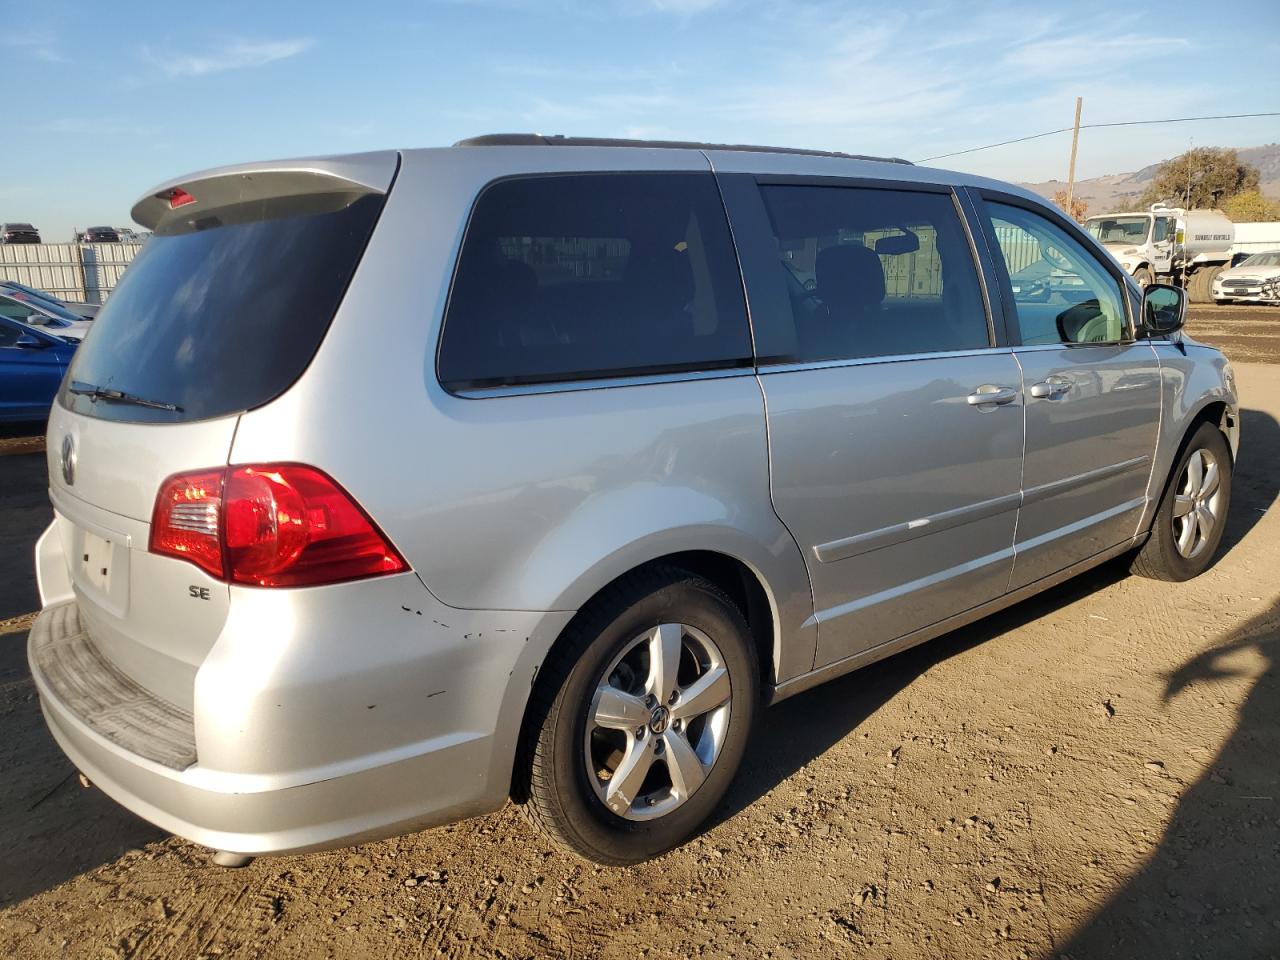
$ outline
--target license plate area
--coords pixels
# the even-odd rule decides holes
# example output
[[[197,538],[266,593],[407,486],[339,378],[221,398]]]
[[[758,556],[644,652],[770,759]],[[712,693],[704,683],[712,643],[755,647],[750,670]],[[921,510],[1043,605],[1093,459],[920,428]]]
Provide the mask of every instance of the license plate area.
[[[67,553],[73,586],[82,599],[115,617],[122,618],[127,613],[129,596],[129,536],[101,528],[90,528],[63,518],[71,526]]]
[[[111,541],[86,531],[83,535],[80,561],[82,565],[81,578],[85,584],[105,594],[109,594],[110,581],[113,562]]]

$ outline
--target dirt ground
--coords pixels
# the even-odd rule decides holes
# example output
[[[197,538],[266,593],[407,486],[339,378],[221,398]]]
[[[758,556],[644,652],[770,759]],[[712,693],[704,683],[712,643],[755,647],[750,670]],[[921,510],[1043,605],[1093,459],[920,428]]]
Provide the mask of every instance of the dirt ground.
[[[162,834],[92,789],[85,790],[44,730],[22,652],[27,620],[4,621],[36,606],[28,551],[47,515],[41,458],[11,441],[0,459],[0,956],[27,957],[551,957],[1200,958],[1280,958],[1280,510],[1270,509],[1280,493],[1280,365],[1236,363],[1243,396],[1243,443],[1223,558],[1206,576],[1181,586],[1139,580],[1115,562],[980,623],[786,702],[765,714],[747,761],[713,827],[687,846],[640,868],[602,870],[556,853],[510,808],[485,818],[400,839],[304,857],[260,860],[240,872],[209,867],[204,849]],[[1280,310],[1197,308],[1191,332],[1224,345],[1234,360],[1280,360]]]
[[[1255,362],[1280,363],[1280,307],[1254,304],[1226,305],[1192,305],[1190,309],[1188,330],[1195,338],[1218,346],[1235,362]]]

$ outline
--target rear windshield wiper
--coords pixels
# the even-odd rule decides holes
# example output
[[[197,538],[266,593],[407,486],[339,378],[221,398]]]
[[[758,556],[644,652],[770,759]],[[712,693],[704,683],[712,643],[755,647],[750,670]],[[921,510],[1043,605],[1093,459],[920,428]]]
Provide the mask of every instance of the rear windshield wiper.
[[[182,407],[170,402],[151,400],[122,391],[78,381],[73,381],[69,388],[70,393],[87,396],[95,401],[100,399],[173,412],[182,412]]]

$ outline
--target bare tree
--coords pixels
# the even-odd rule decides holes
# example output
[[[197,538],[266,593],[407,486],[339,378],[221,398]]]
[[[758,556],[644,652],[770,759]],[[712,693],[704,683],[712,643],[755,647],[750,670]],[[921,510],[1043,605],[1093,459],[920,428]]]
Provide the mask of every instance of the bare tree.
[[[1076,221],[1082,223],[1088,214],[1088,202],[1078,196],[1073,196],[1071,200],[1070,209],[1067,209],[1067,189],[1060,189],[1051,198],[1052,202]]]

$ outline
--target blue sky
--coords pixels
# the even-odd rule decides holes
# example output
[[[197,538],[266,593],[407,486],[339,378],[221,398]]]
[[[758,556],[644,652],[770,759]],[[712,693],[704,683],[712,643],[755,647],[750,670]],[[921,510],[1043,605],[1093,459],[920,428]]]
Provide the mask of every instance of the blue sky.
[[[128,209],[144,190],[174,175],[230,161],[393,147],[443,145],[479,132],[512,131],[766,143],[896,155],[912,159],[1070,125],[1075,95],[1084,96],[1084,122],[1280,110],[1280,5],[1268,0],[1224,4],[840,3],[807,0],[425,0],[392,3],[256,2],[155,3],[0,0],[0,44],[10,136],[0,156],[0,220],[31,220],[52,240],[66,239],[73,226],[128,223]],[[1280,141],[1280,118],[1083,132],[1078,176],[1130,170],[1197,144],[1245,146]],[[941,161],[945,165],[1014,180],[1065,179],[1069,137],[1057,137]]]

